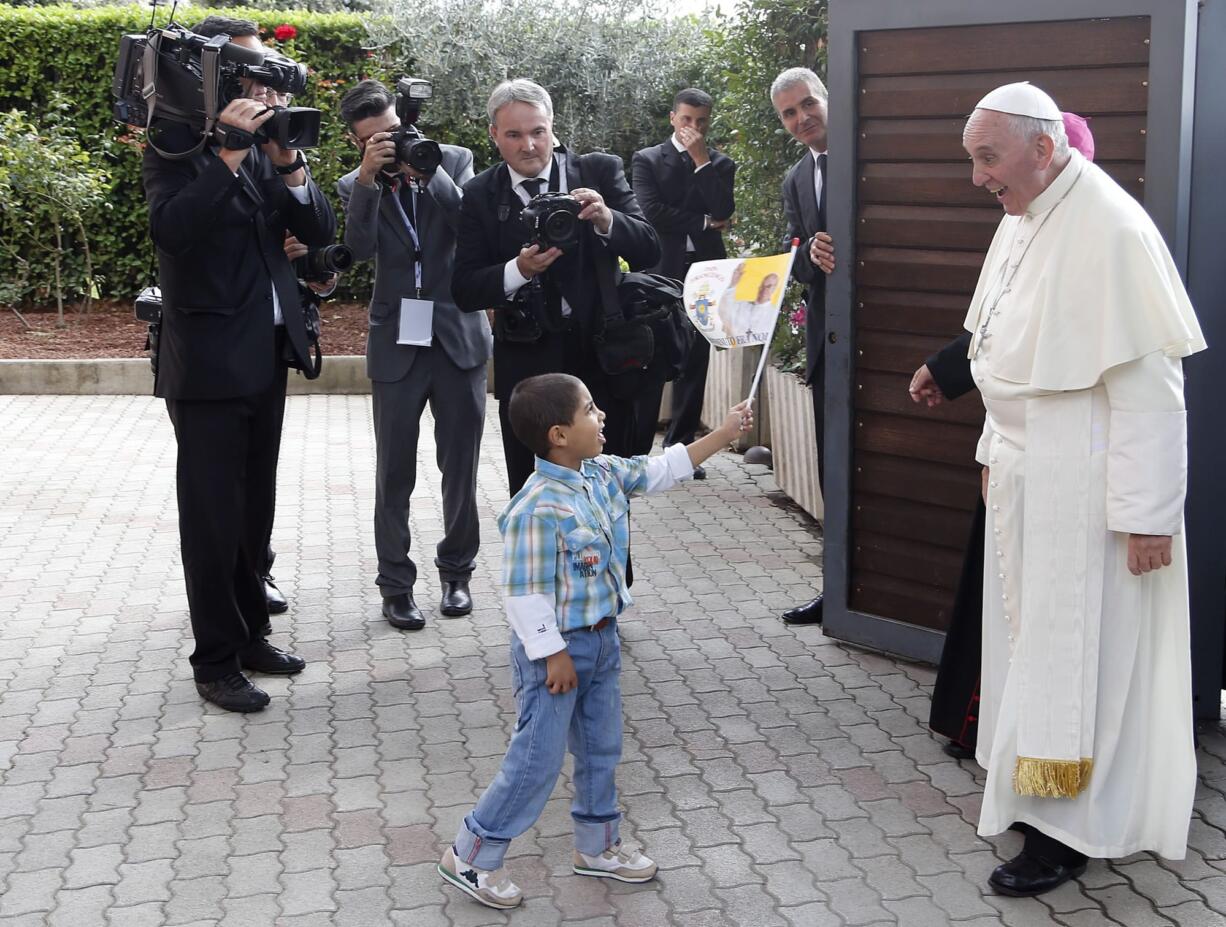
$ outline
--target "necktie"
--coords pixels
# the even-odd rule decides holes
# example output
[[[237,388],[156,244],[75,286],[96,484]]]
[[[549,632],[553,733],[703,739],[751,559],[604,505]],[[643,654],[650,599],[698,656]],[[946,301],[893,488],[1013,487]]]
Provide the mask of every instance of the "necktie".
[[[818,214],[819,212],[819,222],[822,230],[826,230],[826,224],[827,182],[826,177],[827,157],[826,152],[818,155],[817,162],[819,175],[821,179],[821,189],[819,195]]]
[[[521,182],[521,186],[529,196],[529,200],[539,194],[545,182],[544,178],[537,177],[525,180]]]

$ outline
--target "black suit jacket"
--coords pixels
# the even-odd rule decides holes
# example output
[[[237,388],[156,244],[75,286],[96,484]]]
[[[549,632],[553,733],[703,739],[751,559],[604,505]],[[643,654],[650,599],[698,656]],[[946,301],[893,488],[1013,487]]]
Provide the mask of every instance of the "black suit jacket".
[[[579,156],[566,152],[567,185],[570,190],[583,186],[599,191],[614,215],[609,240],[600,240],[587,222],[579,249],[558,259],[548,270],[572,309],[572,316],[585,356],[573,357],[574,338],[547,333],[533,345],[494,340],[495,397],[506,399],[520,380],[543,373],[582,370],[586,379],[599,376],[591,350],[592,338],[603,326],[603,312],[594,276],[597,260],[615,267],[618,256],[625,259],[633,270],[644,270],[659,261],[659,242],[627,183],[621,160],[612,155],[597,153]],[[500,162],[465,183],[451,292],[459,309],[471,312],[505,307],[508,302],[502,285],[505,262],[516,257],[526,241],[518,215],[523,205],[512,187],[506,162]]]
[[[680,279],[684,275],[687,237],[694,243],[694,260],[712,260],[727,257],[721,231],[704,228],[706,216],[719,220],[729,219],[735,211],[734,193],[735,162],[722,153],[709,149],[710,164],[695,173],[691,162],[677,150],[670,139],[661,144],[635,152],[632,161],[632,175],[634,191],[645,214],[659,236],[662,254],[661,259],[652,272]]]
[[[274,284],[289,338],[301,354],[306,350],[299,292],[294,272],[282,249],[286,229],[311,247],[329,244],[337,231],[333,210],[313,181],[308,178],[309,203],[298,203],[263,152],[252,149],[237,175],[211,150],[180,161],[163,158],[150,147],[145,151],[142,175],[150,213],[150,235],[157,249],[163,311],[154,394],[167,399],[194,400],[226,399],[256,394],[269,386],[277,367],[272,289]]]
[[[807,152],[789,171],[782,184],[783,203],[787,225],[786,247],[790,247],[792,239],[800,239],[800,244],[792,269],[793,278],[807,287],[806,312],[806,382],[819,389],[825,342],[825,304],[826,276],[810,259],[809,252],[812,239],[817,232],[827,230],[824,218],[819,213],[813,176],[815,158],[811,152]]]
[[[976,388],[972,375],[968,351],[972,333],[964,331],[946,346],[926,359],[926,364],[946,400],[953,400]]]

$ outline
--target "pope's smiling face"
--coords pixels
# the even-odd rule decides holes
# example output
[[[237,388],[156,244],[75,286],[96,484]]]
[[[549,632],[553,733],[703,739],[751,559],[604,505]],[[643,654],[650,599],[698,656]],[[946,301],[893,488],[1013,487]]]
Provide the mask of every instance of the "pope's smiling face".
[[[997,111],[977,109],[970,116],[963,133],[963,146],[971,157],[974,184],[995,195],[1007,214],[1015,216],[1023,215],[1030,204],[1049,184],[1048,169],[1051,165],[1054,151],[1053,141],[1044,134],[1028,141],[1018,133],[1011,118]]]

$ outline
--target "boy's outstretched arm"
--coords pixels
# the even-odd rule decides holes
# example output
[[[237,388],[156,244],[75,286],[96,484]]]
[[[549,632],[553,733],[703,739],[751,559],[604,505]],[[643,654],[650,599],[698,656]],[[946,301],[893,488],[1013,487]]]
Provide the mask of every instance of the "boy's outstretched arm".
[[[686,449],[692,465],[696,467],[721,449],[726,447],[742,433],[751,430],[753,423],[753,415],[749,400],[745,400],[730,409],[721,425],[703,437],[688,445]]]

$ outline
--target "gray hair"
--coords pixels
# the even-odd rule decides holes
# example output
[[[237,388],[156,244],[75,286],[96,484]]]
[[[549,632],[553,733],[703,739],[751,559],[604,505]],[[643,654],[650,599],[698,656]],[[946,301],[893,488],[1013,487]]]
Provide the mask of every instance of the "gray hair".
[[[772,101],[777,94],[799,84],[803,84],[812,92],[814,96],[822,100],[828,100],[828,93],[827,88],[815,72],[810,69],[801,67],[794,67],[785,70],[774,79],[770,88],[769,96]]]
[[[551,122],[553,118],[553,105],[550,95],[542,86],[528,79],[514,79],[502,82],[492,91],[487,104],[487,112],[490,124],[494,126],[497,112],[503,107],[513,102],[527,103],[540,109]]]
[[[1029,144],[1041,135],[1046,135],[1052,139],[1054,148],[1054,156],[1061,160],[1069,155],[1069,144],[1063,120],[1045,120],[1017,114],[1001,114],[1004,115],[1011,131],[1017,136]]]

